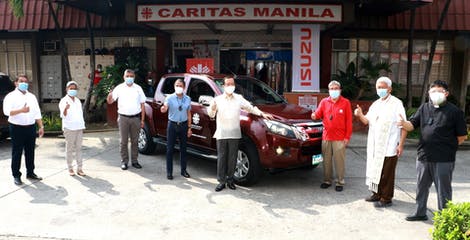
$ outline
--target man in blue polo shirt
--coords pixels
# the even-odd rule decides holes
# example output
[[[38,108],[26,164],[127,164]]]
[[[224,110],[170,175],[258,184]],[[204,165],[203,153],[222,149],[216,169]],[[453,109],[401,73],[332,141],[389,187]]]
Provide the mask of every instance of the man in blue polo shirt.
[[[417,184],[416,197],[417,211],[412,215],[406,217],[406,221],[424,221],[428,219],[426,214],[429,189],[434,181],[438,199],[438,209],[441,210],[446,207],[447,202],[452,200],[452,176],[455,164],[457,147],[467,138],[466,125],[463,112],[454,105],[446,101],[447,96],[449,95],[447,82],[437,80],[430,85],[429,94],[430,101],[421,105],[415,114],[407,121],[402,120],[399,124],[407,131],[411,131],[419,127],[421,130],[421,134],[418,146],[418,153],[416,166],[417,172]]]
[[[187,163],[186,160],[187,151],[186,153],[187,142],[187,138],[191,136],[192,133],[191,128],[191,98],[184,93],[185,83],[182,79],[177,79],[174,84],[175,92],[166,98],[164,104],[161,108],[162,113],[168,112],[167,139],[166,166],[167,168],[167,179],[172,180],[173,178],[172,171],[173,173],[173,155],[176,138],[179,138],[180,152],[181,175],[186,178],[191,177],[186,170]]]

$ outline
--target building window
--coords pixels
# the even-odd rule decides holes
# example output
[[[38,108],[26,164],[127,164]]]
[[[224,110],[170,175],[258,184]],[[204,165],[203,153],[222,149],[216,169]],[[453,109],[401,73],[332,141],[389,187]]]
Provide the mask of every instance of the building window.
[[[362,59],[370,59],[373,63],[384,62],[390,64],[391,70],[392,71],[389,75],[393,82],[402,84],[406,84],[407,76],[407,57],[408,41],[404,39],[333,39],[332,46],[332,74],[338,73],[338,70],[344,71],[350,62],[354,62],[358,73],[361,73],[360,65]],[[412,61],[412,83],[414,90],[418,91],[423,83],[426,65],[428,61],[431,44],[431,40],[415,40],[414,45]],[[439,79],[449,81],[450,75],[451,48],[453,44],[449,41],[438,41],[433,61],[430,77],[430,82]]]

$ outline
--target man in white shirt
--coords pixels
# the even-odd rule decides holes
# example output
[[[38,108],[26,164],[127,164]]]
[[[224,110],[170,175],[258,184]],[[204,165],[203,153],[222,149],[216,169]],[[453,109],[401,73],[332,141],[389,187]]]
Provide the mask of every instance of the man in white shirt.
[[[85,125],[81,101],[76,97],[77,93],[78,84],[74,81],[69,81],[66,85],[67,94],[63,97],[59,103],[60,116],[62,119],[62,126],[63,134],[65,138],[66,146],[66,159],[70,177],[75,175],[72,164],[74,153],[77,164],[77,174],[81,176],[86,176],[82,169],[82,156],[81,151],[83,135],[83,129],[85,129]]]
[[[217,179],[219,183],[214,190],[218,192],[224,189],[226,185],[232,190],[236,189],[233,178],[237,156],[239,141],[241,139],[240,118],[240,113],[241,109],[253,114],[269,119],[273,119],[270,114],[266,114],[257,108],[252,106],[251,103],[244,99],[242,95],[234,93],[235,87],[235,82],[233,77],[224,77],[224,93],[214,98],[213,100],[208,108],[208,114],[212,119],[217,115],[217,121],[216,119],[217,128],[214,136],[217,140],[217,150],[218,154],[217,167]]]
[[[138,153],[138,137],[140,129],[144,127],[145,112],[144,105],[146,97],[141,87],[134,83],[135,73],[132,69],[126,69],[123,76],[125,81],[109,92],[107,99],[108,104],[111,104],[117,100],[118,102],[118,122],[120,133],[120,143],[121,165],[121,170],[127,170],[129,159],[128,146],[129,136],[131,143],[131,158],[132,166],[139,169],[143,167],[137,161]]]
[[[370,202],[374,202],[374,206],[379,208],[391,206],[394,193],[395,170],[396,168],[398,157],[402,154],[407,132],[398,126],[401,118],[406,118],[406,114],[401,100],[391,95],[392,85],[392,81],[387,77],[379,77],[376,82],[376,88],[379,99],[374,102],[369,109],[368,113],[364,115],[360,106],[358,105],[354,112],[355,116],[359,118],[361,122],[369,125],[367,148],[366,183],[374,194],[364,200]]]
[[[12,173],[15,185],[22,185],[21,174],[20,169],[21,163],[21,159],[24,149],[25,160],[27,172],[27,178],[33,180],[42,180],[42,178],[36,175],[34,172],[35,165],[34,165],[36,133],[36,123],[39,128],[38,133],[41,138],[44,133],[42,118],[38,102],[36,98],[32,93],[28,92],[29,81],[26,75],[19,75],[15,81],[16,89],[11,92],[4,98],[3,107],[3,111],[4,115],[9,116],[8,121],[10,124],[10,133],[12,145],[12,161],[11,165]]]

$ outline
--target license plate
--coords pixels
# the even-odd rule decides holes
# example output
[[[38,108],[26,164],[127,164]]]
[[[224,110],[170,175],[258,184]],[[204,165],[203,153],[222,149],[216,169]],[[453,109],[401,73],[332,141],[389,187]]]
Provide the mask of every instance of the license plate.
[[[316,165],[324,161],[323,160],[323,159],[321,154],[316,154],[318,155],[313,155],[312,158],[312,165]]]

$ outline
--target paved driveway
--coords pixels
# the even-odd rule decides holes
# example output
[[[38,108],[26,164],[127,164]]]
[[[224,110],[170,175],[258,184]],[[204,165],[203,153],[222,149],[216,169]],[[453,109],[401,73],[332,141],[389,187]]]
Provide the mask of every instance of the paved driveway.
[[[301,169],[286,171],[275,174],[265,173],[260,182],[253,187],[238,187],[236,191],[226,189],[219,193],[213,192],[216,185],[216,162],[194,158],[189,159],[188,170],[192,178],[186,179],[176,174],[180,167],[175,160],[175,178],[172,182],[166,179],[164,155],[138,156],[143,169],[130,168],[126,172],[120,169],[118,133],[114,132],[90,133],[85,134],[83,152],[86,177],[69,177],[64,158],[64,138],[51,137],[39,139],[36,154],[36,172],[45,179],[39,183],[23,179],[26,184],[19,188],[13,184],[10,168],[10,142],[0,142],[0,204],[2,208],[0,220],[0,239],[160,239],[164,237],[171,239],[368,239],[430,239],[429,230],[432,226],[432,221],[409,223],[403,218],[414,211],[415,171],[414,167],[416,151],[414,144],[410,143],[398,164],[394,205],[386,209],[377,209],[363,200],[369,193],[365,184],[365,135],[356,133],[347,151],[346,189],[339,193],[332,188],[325,190],[318,188],[322,178],[322,167],[313,170]],[[470,201],[470,150],[460,150],[454,177],[454,201]],[[436,196],[433,189],[428,204],[430,211],[437,209]]]

